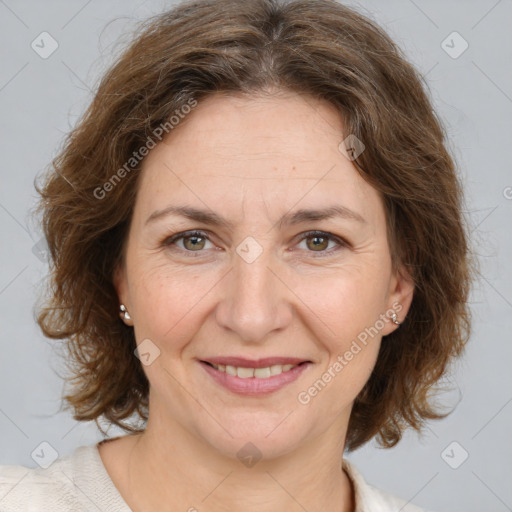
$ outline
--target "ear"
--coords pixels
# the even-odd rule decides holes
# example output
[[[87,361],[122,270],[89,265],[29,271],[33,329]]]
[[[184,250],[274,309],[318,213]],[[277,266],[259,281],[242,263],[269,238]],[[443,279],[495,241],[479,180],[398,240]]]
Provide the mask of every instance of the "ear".
[[[126,286],[125,271],[123,263],[118,263],[114,269],[112,281],[118,297],[120,303],[124,303],[126,296],[125,297],[126,291]]]
[[[119,305],[124,304],[129,314],[131,309],[131,305],[129,297],[127,281],[126,276],[126,272],[124,264],[120,263],[114,268],[113,280],[113,284],[117,294],[119,302]],[[120,313],[120,316],[122,320],[126,325],[133,326],[133,321],[124,317],[126,316]]]
[[[388,291],[387,308],[386,315],[387,319],[385,327],[381,330],[384,337],[400,327],[391,320],[391,315],[394,312],[398,321],[403,324],[411,305],[414,291],[414,281],[412,277],[405,267],[401,266],[398,270],[394,271],[391,278]]]

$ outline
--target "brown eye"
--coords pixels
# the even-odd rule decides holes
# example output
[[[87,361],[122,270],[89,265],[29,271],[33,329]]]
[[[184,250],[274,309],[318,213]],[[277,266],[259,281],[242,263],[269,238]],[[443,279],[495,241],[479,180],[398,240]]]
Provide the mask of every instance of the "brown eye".
[[[318,231],[311,231],[303,234],[299,245],[304,244],[302,249],[309,253],[315,253],[315,257],[329,256],[335,254],[340,250],[353,247],[349,242],[335,235],[326,232]]]
[[[203,249],[205,244],[206,238],[200,236],[194,235],[191,235],[183,237],[183,244],[185,248],[186,249],[192,251],[200,250]]]
[[[183,252],[187,253],[195,252],[197,253],[206,252],[202,249],[209,249],[205,246],[207,242],[211,244],[209,237],[204,233],[200,231],[195,231],[191,232],[179,233],[164,240],[162,244],[166,247],[173,249],[174,246]]]
[[[307,242],[306,243],[309,249],[313,250],[314,251],[321,251],[325,250],[328,246],[329,242],[329,238],[321,236],[315,235],[306,238]]]

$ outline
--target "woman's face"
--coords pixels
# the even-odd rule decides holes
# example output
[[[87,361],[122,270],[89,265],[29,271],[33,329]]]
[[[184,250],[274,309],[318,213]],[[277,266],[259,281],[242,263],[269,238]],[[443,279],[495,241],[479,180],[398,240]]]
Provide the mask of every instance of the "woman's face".
[[[328,104],[307,97],[282,95],[239,97],[215,95],[203,101],[145,158],[127,244],[125,265],[117,271],[115,282],[120,301],[127,306],[150,386],[150,425],[176,433],[233,458],[249,441],[265,458],[282,455],[319,439],[330,439],[330,444],[343,444],[352,404],[373,371],[382,337],[397,328],[389,319],[392,310],[403,321],[413,295],[410,281],[392,272],[383,204],[377,192],[360,177],[350,159],[339,148],[343,126],[339,114]],[[332,215],[322,217],[323,210],[336,208]]]

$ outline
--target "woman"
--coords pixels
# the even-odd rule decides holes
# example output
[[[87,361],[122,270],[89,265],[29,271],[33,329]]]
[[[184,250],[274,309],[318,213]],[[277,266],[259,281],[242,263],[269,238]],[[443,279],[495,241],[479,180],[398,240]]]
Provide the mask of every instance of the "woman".
[[[420,431],[426,420],[441,417],[431,403],[431,389],[462,351],[469,335],[468,290],[471,277],[466,233],[461,214],[462,191],[441,128],[417,73],[381,28],[352,10],[330,0],[252,1],[200,0],[186,3],[149,21],[132,44],[103,79],[91,105],[72,133],[40,191],[43,223],[53,265],[51,299],[37,319],[46,337],[67,340],[72,372],[67,399],[77,421],[105,419],[130,434],[81,448],[45,469],[3,467],[0,479],[4,489],[0,510],[127,510],[372,511],[420,510],[403,500],[369,486],[343,455],[376,437],[383,447],[394,447],[408,426]]]

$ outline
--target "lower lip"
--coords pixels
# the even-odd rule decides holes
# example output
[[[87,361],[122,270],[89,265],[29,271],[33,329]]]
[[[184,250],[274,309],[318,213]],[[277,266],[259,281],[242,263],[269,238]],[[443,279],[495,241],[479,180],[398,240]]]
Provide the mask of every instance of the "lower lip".
[[[218,370],[204,362],[200,364],[214,380],[228,390],[235,393],[248,396],[257,396],[269,394],[283,388],[288,384],[294,381],[311,365],[307,362],[299,365],[286,372],[266,378],[241,378],[237,376],[233,376]]]

